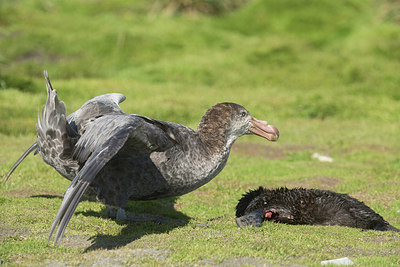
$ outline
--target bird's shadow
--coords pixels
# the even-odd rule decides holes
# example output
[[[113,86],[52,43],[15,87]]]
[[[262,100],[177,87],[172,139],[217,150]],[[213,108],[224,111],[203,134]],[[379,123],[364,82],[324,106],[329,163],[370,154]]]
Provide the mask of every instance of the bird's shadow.
[[[36,195],[32,195],[29,197],[34,198],[39,198],[56,199],[63,199],[63,196],[54,195],[46,194],[40,194]],[[85,201],[96,202],[98,201],[94,198],[96,197],[88,196],[84,195],[81,200],[81,201]]]
[[[29,197],[34,198],[43,198],[52,199],[59,198],[57,199],[61,199],[64,197],[60,196],[47,194],[41,194],[37,195],[32,195]]]
[[[113,249],[122,247],[140,238],[145,235],[154,234],[167,233],[175,228],[187,225],[191,217],[189,217],[174,208],[177,198],[170,198],[151,201],[129,201],[126,210],[130,213],[135,210],[135,214],[141,215],[142,213],[146,213],[146,215],[161,216],[165,219],[168,219],[168,222],[133,222],[114,220],[117,224],[125,226],[118,235],[104,234],[99,234],[91,238],[90,237],[91,245],[83,252],[87,252],[98,249]],[[76,212],[85,216],[93,216],[107,218],[106,214],[105,207],[100,212],[92,211]]]
[[[189,217],[175,209],[175,204],[177,200],[177,197],[163,199],[150,201],[128,201],[126,210],[129,214],[133,212],[138,215],[145,213],[146,215],[159,216],[164,219],[168,219],[168,222],[156,223],[158,222],[133,222],[114,220],[117,224],[125,226],[117,236],[109,234],[99,234],[90,238],[91,244],[84,252],[86,252],[98,249],[113,249],[122,247],[140,238],[144,235],[166,233],[178,227],[188,224],[190,217]],[[108,218],[106,214],[106,207],[104,206],[101,211],[95,211],[91,210],[85,211],[76,211],[75,214],[80,214],[86,216],[91,216],[104,218]],[[64,197],[46,194],[40,194],[38,195],[32,195],[31,198],[47,198],[49,199],[58,198],[62,199]],[[96,201],[93,197],[85,195],[81,200]]]

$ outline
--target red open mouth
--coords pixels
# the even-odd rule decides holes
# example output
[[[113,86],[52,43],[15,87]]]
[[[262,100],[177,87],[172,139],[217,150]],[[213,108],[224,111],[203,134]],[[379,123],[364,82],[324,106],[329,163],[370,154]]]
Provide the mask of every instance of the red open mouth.
[[[279,218],[279,213],[274,209],[270,209],[265,211],[265,215],[264,216],[265,220],[273,220]]]
[[[280,222],[292,224],[294,220],[294,218],[290,211],[272,208],[271,209],[265,210],[263,220],[278,222]]]

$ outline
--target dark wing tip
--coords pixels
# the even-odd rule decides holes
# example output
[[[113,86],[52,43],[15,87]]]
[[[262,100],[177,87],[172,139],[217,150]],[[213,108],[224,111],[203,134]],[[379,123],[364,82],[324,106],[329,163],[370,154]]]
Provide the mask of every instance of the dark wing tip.
[[[54,245],[55,246],[59,244],[63,236],[67,226],[76,208],[79,203],[81,198],[89,185],[89,183],[84,181],[77,181],[76,185],[74,182],[71,183],[72,187],[67,189],[63,202],[55,219],[53,222],[49,235],[48,240],[50,241],[52,235],[58,224],[58,228],[55,236]]]
[[[46,83],[46,85],[48,93],[52,91],[53,90],[48,74],[46,70],[44,70],[44,76]]]
[[[122,130],[124,137],[117,134],[113,135],[102,145],[95,150],[86,162],[83,168],[79,172],[65,192],[64,199],[55,219],[54,220],[50,231],[49,240],[57,227],[54,243],[55,247],[59,243],[63,236],[66,228],[81,198],[89,185],[100,170],[121,148],[129,137],[130,131]]]

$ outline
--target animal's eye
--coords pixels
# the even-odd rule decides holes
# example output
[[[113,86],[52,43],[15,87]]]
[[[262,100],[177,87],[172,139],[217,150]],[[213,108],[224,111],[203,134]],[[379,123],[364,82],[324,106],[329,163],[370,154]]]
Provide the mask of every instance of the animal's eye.
[[[240,113],[240,116],[245,117],[246,115],[246,111],[245,113],[244,111]]]

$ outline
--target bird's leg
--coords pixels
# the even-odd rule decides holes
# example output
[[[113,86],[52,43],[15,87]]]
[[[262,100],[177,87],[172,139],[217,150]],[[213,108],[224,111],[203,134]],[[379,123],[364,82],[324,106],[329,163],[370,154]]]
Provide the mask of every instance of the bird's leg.
[[[116,216],[116,219],[122,221],[128,221],[128,217],[125,210],[121,208],[118,208]]]
[[[122,221],[129,221],[129,219],[125,210],[125,209],[119,207],[117,208],[112,206],[108,206],[107,204],[106,209],[106,215],[109,219],[110,218]]]

